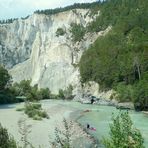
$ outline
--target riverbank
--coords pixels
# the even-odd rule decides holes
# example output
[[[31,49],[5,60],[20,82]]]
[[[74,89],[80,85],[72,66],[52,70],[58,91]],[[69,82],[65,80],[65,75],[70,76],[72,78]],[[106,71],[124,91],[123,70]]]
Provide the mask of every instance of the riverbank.
[[[61,130],[64,130],[63,118],[65,118],[70,124],[70,114],[76,112],[74,111],[78,110],[73,107],[69,107],[65,101],[65,105],[64,106],[64,101],[54,101],[50,100],[52,101],[43,101],[42,103],[42,107],[47,113],[50,118],[51,119],[44,119],[41,121],[32,120],[32,119],[27,117],[23,112],[19,112],[15,110],[18,108],[22,108],[23,107],[23,103],[19,104],[15,104],[9,105],[0,106],[0,121],[3,127],[7,128],[9,133],[14,136],[15,139],[19,145],[22,145],[21,140],[21,136],[19,132],[18,121],[21,119],[25,119],[25,121],[27,125],[31,125],[31,132],[28,136],[29,142],[35,147],[41,146],[41,147],[45,148],[49,148],[50,142],[54,141],[55,137],[55,129],[56,127]],[[86,133],[83,129],[78,123],[73,120],[71,121],[72,125],[70,130],[71,136],[72,145],[76,148],[80,145],[80,147],[84,148],[87,147],[91,147],[93,143],[93,141],[90,135]]]

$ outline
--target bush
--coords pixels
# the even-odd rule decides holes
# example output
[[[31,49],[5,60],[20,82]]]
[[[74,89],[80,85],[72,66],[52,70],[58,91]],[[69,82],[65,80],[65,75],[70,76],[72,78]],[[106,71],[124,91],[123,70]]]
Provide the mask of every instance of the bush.
[[[72,135],[70,131],[72,126],[72,122],[68,123],[64,117],[63,122],[64,126],[64,130],[63,130],[56,128],[55,129],[55,135],[56,137],[54,142],[51,142],[51,145],[56,147],[65,148],[71,148],[72,147],[71,144],[71,137]]]
[[[110,124],[110,131],[109,136],[110,134],[110,139],[103,138],[103,143],[105,147],[106,148],[144,148],[143,143],[144,143],[144,139],[143,139],[141,134],[139,130],[135,128],[133,128],[133,124],[129,115],[128,112],[120,112],[117,116],[113,116],[112,119],[113,124]]]
[[[64,90],[60,89],[59,88],[59,92],[58,97],[61,99],[65,99],[64,92]]]
[[[138,82],[135,84],[134,89],[134,99],[135,109],[138,110],[148,110],[148,74],[145,74],[143,78]]]
[[[123,83],[119,83],[116,88],[116,90],[118,94],[117,98],[118,96],[117,100],[118,99],[119,102],[124,102],[133,101],[133,95],[134,91],[133,93],[134,89],[132,85],[126,85]]]
[[[0,125],[0,148],[17,148],[16,142],[15,142],[14,138],[9,135],[7,131],[7,129],[3,128],[1,124]]]
[[[33,120],[42,120],[42,116],[41,118],[40,116],[36,114],[36,115],[33,116]]]
[[[60,89],[59,91],[58,98],[63,99],[68,99],[69,100],[73,98],[72,91],[73,91],[73,87],[74,86],[70,85],[64,90]]]
[[[72,39],[74,42],[81,41],[82,40],[84,36],[86,31],[85,30],[84,26],[80,24],[72,23],[71,26],[71,30],[70,31],[72,34]]]
[[[38,90],[37,95],[40,101],[41,100],[46,99],[50,99],[51,97],[51,93],[49,89],[47,88],[40,88],[42,89]]]
[[[11,89],[13,92],[15,96],[20,97],[26,97],[26,100],[30,101],[46,99],[50,99],[51,97],[51,93],[49,89],[47,88],[43,88],[39,89],[38,86],[38,85],[31,86],[31,81],[29,80],[23,80],[19,83],[14,83],[14,84],[11,88]]]
[[[28,117],[33,118],[35,120],[41,120],[43,118],[47,118],[48,119],[49,118],[48,114],[44,111],[42,110],[41,105],[42,104],[36,103],[28,103],[28,101],[25,105],[25,109],[24,110],[26,115],[27,113]]]
[[[66,33],[63,28],[58,28],[56,32],[56,35],[57,37],[62,36]]]

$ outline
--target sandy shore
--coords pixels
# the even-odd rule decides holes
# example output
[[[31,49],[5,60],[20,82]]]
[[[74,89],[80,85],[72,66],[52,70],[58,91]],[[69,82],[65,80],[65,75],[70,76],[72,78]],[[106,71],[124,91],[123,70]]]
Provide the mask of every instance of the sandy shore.
[[[26,123],[27,125],[31,125],[31,132],[28,137],[30,143],[36,148],[40,146],[43,148],[49,148],[51,147],[49,143],[49,141],[53,141],[55,137],[55,128],[64,129],[63,126],[63,118],[66,118],[69,122],[69,118],[70,114],[74,112],[75,110],[71,108],[55,104],[45,105],[44,103],[43,108],[47,112],[50,118],[51,119],[44,119],[41,121],[36,121],[29,118],[22,112],[15,111],[17,110],[15,109],[23,106],[23,104],[15,106],[17,107],[15,108],[0,108],[0,121],[2,125],[2,126],[7,128],[9,133],[14,136],[14,137],[19,144],[20,146],[21,144],[20,136],[21,138],[21,136],[19,132],[18,121],[23,118],[24,119],[25,118],[26,119]],[[72,140],[75,146],[79,145],[80,148],[85,148],[85,145],[91,145],[93,140],[91,138],[79,125],[79,124],[73,121],[72,124],[71,130],[72,136]]]

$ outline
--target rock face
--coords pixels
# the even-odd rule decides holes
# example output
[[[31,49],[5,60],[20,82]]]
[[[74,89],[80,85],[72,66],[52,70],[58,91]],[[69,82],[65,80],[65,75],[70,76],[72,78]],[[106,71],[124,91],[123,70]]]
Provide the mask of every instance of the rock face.
[[[122,103],[118,103],[116,106],[117,109],[125,109],[129,110],[130,109],[134,110],[134,104],[131,102],[126,102]]]
[[[89,81],[88,83],[84,84],[83,88],[81,85],[77,86],[78,87],[74,90],[78,92],[75,92],[75,94],[76,94],[74,98],[75,101],[78,101],[82,103],[90,104],[92,99],[94,100],[94,103],[92,104],[105,105],[115,106],[117,105],[117,101],[112,98],[112,95],[115,93],[113,92],[115,91],[111,90],[105,92],[101,92],[99,88],[99,84],[97,84],[97,83],[93,81]]]
[[[79,61],[82,54],[89,46],[91,44],[96,40],[99,35],[103,35],[110,30],[110,26],[107,30],[97,33],[99,34],[86,34],[84,38],[81,42],[74,43],[71,38],[70,27],[70,23],[76,23],[81,24],[85,26],[95,18],[99,13],[95,16],[90,16],[90,10],[86,9],[77,9],[68,11],[49,16],[45,15],[34,14],[25,20],[19,19],[10,24],[0,25],[0,62],[7,68],[12,76],[14,82],[18,82],[24,79],[32,79],[32,85],[36,84],[40,87],[48,87],[53,93],[57,93],[60,88],[64,89],[70,84],[76,87],[79,82],[79,70],[76,65]],[[56,37],[56,32],[58,28],[62,28],[67,32],[62,36]]]

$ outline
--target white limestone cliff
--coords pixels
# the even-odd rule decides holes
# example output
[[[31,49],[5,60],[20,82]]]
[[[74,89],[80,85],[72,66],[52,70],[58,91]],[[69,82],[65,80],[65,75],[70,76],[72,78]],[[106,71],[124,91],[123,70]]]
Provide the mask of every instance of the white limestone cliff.
[[[59,89],[64,89],[70,84],[75,87],[79,85],[80,76],[78,67],[75,66],[79,61],[83,52],[96,40],[98,36],[103,35],[110,30],[110,27],[106,30],[98,33],[86,34],[84,38],[81,42],[74,43],[71,38],[70,27],[70,23],[79,23],[85,26],[97,16],[89,16],[89,9],[76,9],[52,15],[44,15],[34,14],[28,18],[24,20],[20,19],[14,21],[13,23],[9,24],[0,25],[0,63],[4,64],[9,70],[13,78],[13,82],[18,82],[24,79],[32,79],[32,85],[36,84],[40,87],[48,87],[53,93],[57,93]],[[57,37],[56,32],[59,27],[64,29],[67,33],[65,35]]]

